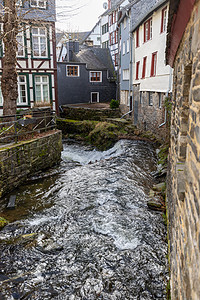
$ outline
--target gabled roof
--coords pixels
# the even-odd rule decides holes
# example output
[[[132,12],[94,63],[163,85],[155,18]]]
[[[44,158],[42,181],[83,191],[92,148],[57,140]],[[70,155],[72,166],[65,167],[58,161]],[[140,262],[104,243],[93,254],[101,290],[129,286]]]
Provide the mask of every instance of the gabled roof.
[[[140,26],[152,13],[158,9],[163,5],[168,2],[170,1],[168,0],[136,0],[132,2],[131,13],[131,30],[132,32],[136,30],[138,26]]]
[[[82,42],[83,43],[86,41],[97,25],[98,26],[100,23],[100,19],[95,25],[90,32],[88,32],[86,36],[84,38]]]
[[[111,76],[112,75],[113,77],[114,68],[112,60],[109,49],[97,48],[90,47],[86,47],[82,49],[81,49],[78,54],[74,54],[73,57],[73,62],[85,63],[87,65],[87,69],[92,70],[98,70],[96,71],[104,70],[108,70]]]
[[[78,40],[80,44],[84,44],[83,43],[86,39],[86,38],[90,32],[86,31],[88,32],[66,32],[62,31],[64,32],[57,32],[56,35],[56,44],[58,44],[64,36],[65,38],[66,36],[66,40],[70,38],[69,37],[74,40]]]

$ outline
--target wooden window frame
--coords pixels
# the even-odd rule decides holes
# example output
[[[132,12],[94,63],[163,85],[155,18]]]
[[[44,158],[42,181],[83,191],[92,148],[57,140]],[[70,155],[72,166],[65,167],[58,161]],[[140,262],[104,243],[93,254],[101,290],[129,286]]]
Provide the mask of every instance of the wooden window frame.
[[[102,82],[102,71],[90,71],[90,82]]]
[[[75,78],[80,76],[79,71],[79,65],[67,65],[66,68],[66,76],[69,77],[73,77]],[[76,73],[76,69],[77,67],[77,71]],[[70,72],[71,71],[73,72]]]
[[[139,27],[136,31],[136,48],[138,48],[140,46],[139,41]]]
[[[161,32],[160,30],[161,33],[166,32],[167,26],[167,5],[166,7],[162,9],[161,24]],[[165,14],[166,12],[166,16]]]
[[[145,43],[150,40],[152,39],[152,18],[148,19],[144,24],[144,43]]]
[[[144,57],[143,58],[143,64],[142,75],[142,79],[145,79],[146,75],[146,68],[147,56],[146,56]]]
[[[157,52],[153,52],[155,53],[152,53],[151,68],[151,77],[155,77],[156,76],[157,66]]]
[[[139,80],[139,73],[140,61],[136,62],[136,80]]]

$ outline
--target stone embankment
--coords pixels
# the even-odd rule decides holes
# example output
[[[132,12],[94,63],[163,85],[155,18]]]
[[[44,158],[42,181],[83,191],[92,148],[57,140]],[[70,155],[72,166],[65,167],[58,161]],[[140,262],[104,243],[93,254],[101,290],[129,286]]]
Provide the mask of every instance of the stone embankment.
[[[0,149],[0,197],[2,197],[5,193],[9,192],[24,182],[29,176],[33,175],[39,171],[46,169],[50,167],[59,162],[61,158],[62,144],[62,136],[61,131],[55,130],[44,135],[36,139],[25,141],[15,144],[10,145]]]

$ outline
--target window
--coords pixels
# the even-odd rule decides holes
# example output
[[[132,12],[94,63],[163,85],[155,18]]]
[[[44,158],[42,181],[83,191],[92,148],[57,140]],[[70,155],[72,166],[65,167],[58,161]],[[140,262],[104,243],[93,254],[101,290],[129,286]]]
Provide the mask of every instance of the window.
[[[90,74],[90,82],[101,82],[102,80],[102,72],[100,71],[95,71],[97,72],[91,71]]]
[[[35,100],[37,103],[40,102],[50,102],[49,95],[49,77],[47,76],[35,76]]]
[[[17,105],[26,105],[28,104],[27,89],[27,80],[26,75],[19,75],[17,79],[18,81],[18,94]],[[2,107],[3,103],[3,97],[1,87],[1,79],[0,82],[0,104]]]
[[[108,32],[108,23],[107,23],[103,25],[102,28],[102,35],[103,35]]]
[[[142,104],[142,96],[143,96],[141,91],[140,94],[140,104]]]
[[[125,42],[123,42],[122,54],[125,55],[125,50],[126,46],[125,48]]]
[[[47,7],[47,0],[30,0],[30,6],[33,7],[41,8],[46,9]]]
[[[139,27],[136,32],[136,47],[139,47]]]
[[[115,53],[114,56],[114,60],[115,66],[118,66],[118,53]]]
[[[124,21],[124,29],[125,29],[127,25],[127,20],[125,16]]]
[[[151,70],[151,77],[152,77],[156,76],[156,72],[157,58],[157,52],[153,53],[152,55]]]
[[[136,80],[139,80],[139,68],[140,64],[139,60],[136,64]]]
[[[69,77],[78,77],[79,75],[79,66],[73,65],[69,65],[65,68],[67,68],[67,74],[65,74]]]
[[[124,69],[123,72],[123,80],[129,80],[129,69]]]
[[[149,92],[149,106],[153,106],[153,93],[151,92]]]
[[[109,44],[108,43],[110,42],[107,41],[102,43],[102,48],[108,48]]]
[[[17,104],[21,105],[26,104],[27,104],[27,87],[26,76],[22,75],[19,75],[18,78],[18,95]]]
[[[144,42],[146,42],[151,39],[152,39],[152,18],[149,19],[149,20],[144,23]]]
[[[47,29],[43,27],[33,27],[32,30],[32,38],[33,56],[36,57],[47,57]]]
[[[115,43],[116,35],[115,34],[117,33],[113,32],[111,33],[110,34],[110,45],[113,45]]]
[[[127,39],[127,53],[129,53],[130,49],[129,43],[129,39]]]
[[[97,37],[97,41],[101,41],[101,38],[99,37]]]
[[[161,25],[161,33],[166,31],[167,25],[167,7],[166,7],[162,10]]]
[[[22,29],[18,34],[16,38],[17,38],[17,50],[18,48],[17,52],[17,56],[24,57],[25,53],[24,37],[24,32]]]
[[[143,60],[143,66],[142,75],[142,79],[144,79],[146,75],[146,65],[147,57],[144,57]]]
[[[162,108],[162,99],[160,91],[158,94],[159,100],[159,108]]]

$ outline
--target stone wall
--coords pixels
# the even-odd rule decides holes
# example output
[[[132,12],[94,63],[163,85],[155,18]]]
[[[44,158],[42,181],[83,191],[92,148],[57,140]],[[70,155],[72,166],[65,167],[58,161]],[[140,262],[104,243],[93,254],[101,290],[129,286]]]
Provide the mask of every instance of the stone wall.
[[[120,110],[118,109],[98,109],[86,108],[67,106],[62,106],[62,113],[60,113],[61,117],[66,119],[77,120],[89,120],[104,121],[109,118],[120,118],[121,116]]]
[[[134,112],[133,116],[134,120],[134,125],[141,129],[146,131],[150,131],[156,136],[160,139],[166,140],[168,137],[168,118],[166,124],[161,127],[158,127],[165,122],[165,97],[166,97],[165,93],[152,92],[144,91],[140,91],[140,85],[133,85],[134,105]]]
[[[26,180],[28,176],[34,175],[37,172],[48,168],[59,162],[61,158],[62,144],[62,135],[61,131],[54,131],[54,132],[39,138],[11,145],[0,149],[0,197],[4,194],[10,191],[18,186]]]
[[[187,300],[191,299],[200,299],[200,200],[200,1],[198,0],[195,5],[190,21],[187,26],[181,43],[175,58],[174,71],[173,103],[171,133],[171,144],[169,156],[168,197],[169,230],[170,246],[171,289],[171,293],[172,299],[183,299]]]

